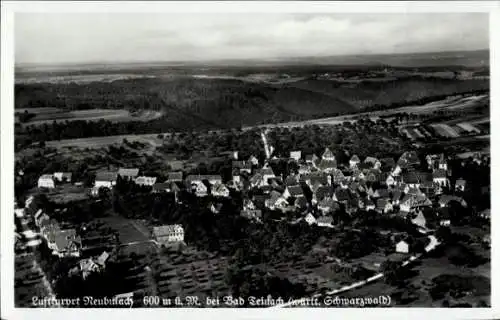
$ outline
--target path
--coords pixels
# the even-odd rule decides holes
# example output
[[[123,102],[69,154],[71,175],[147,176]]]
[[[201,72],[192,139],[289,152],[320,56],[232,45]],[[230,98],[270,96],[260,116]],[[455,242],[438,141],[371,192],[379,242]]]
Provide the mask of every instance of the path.
[[[333,295],[351,290],[368,284],[383,278],[384,274],[381,272],[371,277],[361,281],[356,282],[346,286],[327,292],[323,294],[319,293],[313,295],[312,298],[318,298],[324,295]],[[427,236],[430,240],[430,244],[426,246],[425,251],[429,252],[435,249],[440,243],[433,235]],[[278,305],[273,307],[281,308],[292,306],[299,304],[303,302],[303,298],[297,299],[284,304]],[[401,264],[401,268],[416,260],[420,258],[423,254],[418,254],[412,256]]]

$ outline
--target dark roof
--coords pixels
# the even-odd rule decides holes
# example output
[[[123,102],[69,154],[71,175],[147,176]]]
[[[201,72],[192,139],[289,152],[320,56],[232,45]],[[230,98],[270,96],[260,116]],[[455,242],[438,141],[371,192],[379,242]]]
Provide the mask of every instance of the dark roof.
[[[446,171],[442,169],[437,169],[439,170],[435,170],[432,175],[434,179],[435,178],[446,178],[447,176],[447,175]]]
[[[167,176],[169,181],[182,181],[183,177],[183,173],[179,171],[175,171],[177,172],[169,172]]]
[[[60,250],[66,250],[73,243],[74,243],[79,247],[81,247],[81,237],[76,234],[76,230],[74,229],[68,229],[64,230],[59,230],[55,231],[54,236],[54,241],[59,251]]]
[[[302,195],[303,195],[303,191],[301,186],[297,185],[293,186],[288,186],[287,188],[291,196],[296,197]]]
[[[337,201],[341,202],[342,201],[349,201],[351,198],[351,194],[348,189],[338,188],[335,191],[335,195],[337,199]]]
[[[285,185],[289,186],[291,185],[295,185],[297,184],[299,179],[297,179],[299,178],[293,175],[289,175],[285,180]]]
[[[327,223],[331,224],[333,222],[333,218],[330,216],[322,216],[316,219],[317,223],[322,223],[329,224]]]
[[[331,150],[327,147],[322,155],[322,158],[334,158],[334,155]]]
[[[320,201],[326,197],[331,197],[333,194],[333,189],[329,186],[319,186],[315,192],[315,195],[316,199],[320,200]]]
[[[391,167],[391,168],[395,166],[396,164],[395,160],[392,158],[383,158],[379,161],[381,161],[382,166],[387,167]]]
[[[388,200],[386,199],[381,199],[383,198],[379,199],[378,199],[376,203],[376,207],[379,208],[385,208],[388,202]]]
[[[305,160],[308,161],[312,161],[318,157],[314,154],[309,154],[305,156]]]
[[[407,172],[403,174],[403,179],[402,179],[404,183],[410,183],[412,184],[419,183],[419,181],[418,176],[414,173],[416,172],[410,171],[412,172]]]
[[[332,169],[336,168],[337,164],[335,160],[326,160],[322,159],[318,165],[319,169],[323,170],[328,169]]]
[[[116,181],[117,177],[117,173],[113,172],[97,172],[95,180],[98,181]]]
[[[139,169],[137,168],[120,168],[118,171],[118,175],[125,177],[135,177],[138,175],[139,171]]]
[[[305,197],[304,196],[300,196],[295,199],[295,203],[294,203],[296,207],[303,208],[305,208],[307,205],[307,201]]]

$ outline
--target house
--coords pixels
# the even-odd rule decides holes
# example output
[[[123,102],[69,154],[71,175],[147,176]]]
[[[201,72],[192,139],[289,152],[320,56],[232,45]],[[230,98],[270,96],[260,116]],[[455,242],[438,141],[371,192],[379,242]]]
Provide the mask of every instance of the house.
[[[138,176],[139,170],[138,168],[120,168],[118,171],[118,175],[125,179],[129,180],[133,180]]]
[[[337,164],[335,160],[329,160],[323,159],[318,163],[317,168],[320,170],[326,173],[330,173],[334,172],[337,166]]]
[[[392,193],[391,197],[391,201],[393,205],[399,205],[402,196],[402,192],[398,190],[394,190]]]
[[[448,169],[448,165],[446,160],[444,156],[444,154],[441,154],[438,164],[438,169],[441,170],[447,171]]]
[[[113,172],[98,172],[95,179],[94,186],[95,189],[104,188],[112,189],[116,184],[117,176],[117,174]]]
[[[83,279],[86,279],[90,274],[101,271],[100,270],[100,268],[98,264],[94,262],[95,261],[91,258],[86,258],[88,259],[83,259],[79,261],[79,266],[82,276]]]
[[[393,158],[383,158],[380,160],[382,172],[383,171],[388,172],[393,170],[395,168],[396,164],[396,163]]]
[[[275,178],[275,175],[272,169],[270,167],[268,168],[264,168],[260,170],[260,174],[262,175],[262,181],[263,185],[267,185],[268,184],[268,180],[272,178]]]
[[[358,156],[356,155],[354,155],[350,158],[349,163],[350,167],[353,168],[357,167],[357,166],[360,162],[360,160]]]
[[[279,192],[275,191],[270,192],[270,197],[266,200],[265,201],[265,206],[270,209],[273,210],[279,210],[289,205],[288,201],[284,198],[282,196]]]
[[[420,186],[420,180],[418,176],[415,171],[409,171],[411,172],[407,172],[402,175],[402,182],[406,184],[411,188],[419,188]]]
[[[426,221],[425,216],[424,216],[422,211],[418,211],[417,216],[411,220],[412,223],[422,228],[426,228]]]
[[[491,211],[490,209],[486,209],[482,211],[479,214],[480,217],[485,219],[490,220]]]
[[[186,181],[190,186],[194,181],[194,183],[198,183],[204,181],[208,181],[212,186],[216,183],[222,183],[222,177],[219,175],[190,175],[186,177]]]
[[[182,226],[178,224],[168,225],[158,226],[153,228],[153,236],[156,241],[161,245],[166,245],[170,243],[180,242],[184,241],[184,230]]]
[[[467,205],[467,204],[463,198],[457,196],[449,195],[441,195],[438,201],[440,207],[447,207],[451,201],[455,201],[459,203],[464,207],[468,206]]]
[[[466,181],[463,179],[457,179],[455,185],[455,191],[460,192],[461,192],[465,191]]]
[[[191,182],[190,188],[191,186],[191,191],[196,194],[197,197],[204,197],[208,195],[208,188],[206,184],[202,181],[200,181],[196,180],[196,181]]]
[[[333,228],[333,218],[330,216],[322,216],[317,219],[317,225],[320,227],[328,227]]]
[[[219,183],[217,183],[213,185],[211,192],[212,195],[216,197],[229,197],[230,193],[229,189],[223,184]]]
[[[391,203],[386,199],[378,199],[376,202],[376,208],[375,210],[381,213],[385,213],[390,212],[393,208]]]
[[[221,209],[222,209],[223,205],[222,203],[212,203],[210,206],[210,211],[215,214],[216,214],[220,213]]]
[[[258,222],[262,221],[262,211],[258,209],[245,209],[240,212],[241,216],[251,220],[260,221]]]
[[[252,170],[252,164],[249,162],[243,162],[239,168],[240,175],[241,173],[245,173],[250,174]]]
[[[138,176],[135,180],[135,182],[137,185],[144,186],[153,186],[156,182],[157,178],[155,177],[142,176]]]
[[[295,197],[295,198],[304,196],[304,193],[302,188],[300,185],[297,185],[293,186],[287,186],[282,196],[286,199],[290,198],[291,197]]]
[[[451,219],[449,211],[450,210],[446,207],[442,207],[444,208],[439,208],[438,213],[439,222],[440,226],[450,226],[451,224]]]
[[[413,166],[419,165],[420,161],[416,152],[414,151],[407,151],[402,154],[397,163],[397,164],[403,168],[407,168]]]
[[[311,155],[306,155],[305,160],[307,164],[314,166],[316,166],[316,164],[319,159],[320,158],[315,155],[317,154],[313,154]]]
[[[249,161],[252,165],[257,166],[259,165],[259,161],[255,156],[251,155],[248,160],[248,163]]]
[[[173,172],[169,172],[167,175],[167,181],[170,182],[179,182],[183,181],[183,173],[180,171],[175,171]]]
[[[370,164],[372,168],[374,168],[378,169],[382,166],[381,161],[373,157],[368,156],[364,161],[364,163],[366,163]]]
[[[332,151],[327,147],[322,155],[322,160],[331,161],[335,161],[335,157]]]
[[[101,269],[105,268],[107,260],[109,259],[110,255],[108,252],[104,251],[96,260],[96,262],[101,268]]]
[[[321,185],[315,190],[313,190],[312,201],[313,204],[315,204],[321,201],[326,198],[331,198],[333,194],[333,190],[331,186],[321,186]]]
[[[390,195],[388,189],[384,189],[380,188],[376,190],[375,191],[373,194],[373,198],[377,198],[388,199],[390,198]]]
[[[316,224],[317,222],[317,221],[313,214],[309,213],[304,217],[304,219],[309,225]]]
[[[38,180],[38,188],[49,188],[47,189],[55,188],[55,184],[53,176],[48,174],[43,174]]]
[[[447,177],[447,173],[445,170],[441,169],[438,169],[433,172],[433,182],[437,184],[442,187],[447,186],[449,186],[449,181]]]
[[[177,183],[173,182],[166,182],[164,183],[155,183],[152,187],[152,192],[155,193],[169,192],[173,192],[177,193],[177,192],[181,191],[181,189]]]
[[[398,242],[395,247],[395,251],[398,253],[409,253],[409,245],[406,241],[402,240]]]
[[[375,204],[371,199],[367,197],[367,198],[364,199],[364,206],[366,211],[373,210],[377,209]]]
[[[327,214],[333,212],[334,210],[335,205],[335,201],[331,198],[324,198],[323,200],[318,203],[318,210],[322,212],[323,214]]]
[[[298,196],[297,198],[296,196],[294,203],[293,202],[294,207],[302,210],[307,209],[308,205],[307,199],[303,196]]]
[[[333,183],[337,183],[337,184],[341,182],[342,181],[344,181],[346,177],[345,176],[343,172],[339,169],[335,170],[334,171],[332,174],[333,179]]]
[[[301,175],[300,180],[301,181],[305,183],[311,188],[316,184],[324,185],[328,185],[331,184],[331,178],[327,175],[323,173],[315,172],[317,173],[312,173]]]
[[[61,182],[71,183],[72,177],[72,173],[70,172],[55,172],[53,176],[56,181]]]
[[[51,254],[61,257],[65,257],[69,256],[80,257],[80,250],[82,246],[81,238],[76,233],[76,229],[65,229],[63,230],[54,230],[48,234],[48,242],[52,244],[51,249],[53,250]]]
[[[297,175],[291,174],[285,179],[284,184],[287,186],[293,186],[298,185],[299,181],[299,177]]]
[[[296,160],[294,161],[299,161],[301,158],[301,151],[291,151],[290,154],[290,158]]]

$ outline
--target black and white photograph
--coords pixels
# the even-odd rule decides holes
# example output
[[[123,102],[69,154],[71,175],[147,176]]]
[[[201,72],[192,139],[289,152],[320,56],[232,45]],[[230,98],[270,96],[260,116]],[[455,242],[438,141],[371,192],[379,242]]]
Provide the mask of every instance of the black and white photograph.
[[[380,10],[356,12],[272,10],[224,12],[222,3],[219,10],[177,11],[48,10],[13,12],[10,19],[12,60],[9,88],[2,82],[2,123],[2,161],[13,163],[2,168],[2,216],[2,260],[9,251],[13,270],[8,282],[13,308],[103,308],[126,309],[149,308],[269,308],[273,309],[420,308],[492,308],[491,224],[490,85],[490,14],[487,10],[438,12]],[[4,92],[10,92],[10,104],[4,103]],[[4,130],[5,119],[12,131]]]

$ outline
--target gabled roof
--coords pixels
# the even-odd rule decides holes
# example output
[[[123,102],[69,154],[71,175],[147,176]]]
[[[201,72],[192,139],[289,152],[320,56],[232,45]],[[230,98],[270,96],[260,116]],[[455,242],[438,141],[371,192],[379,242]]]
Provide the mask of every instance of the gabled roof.
[[[432,175],[433,175],[433,178],[446,178],[447,176],[447,175],[446,171],[442,169],[437,169],[439,170],[435,170]]]
[[[285,180],[285,185],[289,186],[292,185],[297,185],[297,184],[299,180],[297,176],[293,175],[289,175]]]
[[[389,158],[389,157],[387,158],[383,158],[380,160],[383,167],[389,167],[391,168],[395,166],[396,164],[395,160],[393,158]]]
[[[351,194],[348,189],[338,188],[335,191],[335,196],[339,202],[344,201],[349,201],[351,198]]]
[[[270,198],[269,196],[268,201],[272,204],[276,203],[276,202],[280,197],[281,199],[281,194],[278,192],[273,190],[270,194]]]
[[[215,183],[212,187],[212,192],[220,193],[228,191],[228,189],[224,184],[220,183]]]
[[[417,175],[412,171],[411,171],[403,174],[402,179],[404,183],[411,184],[415,184],[420,182]]]
[[[44,175],[40,176],[39,180],[53,180],[53,175],[49,174],[42,174]]]
[[[262,175],[274,175],[274,173],[272,169],[270,168],[263,168],[258,172]]]
[[[75,244],[79,247],[81,247],[81,237],[76,234],[76,230],[74,229],[67,229],[65,230],[58,230],[54,232],[54,241],[57,248],[57,249],[61,251],[69,249],[70,245],[74,243]]]
[[[96,175],[95,181],[105,181],[109,182],[116,181],[117,177],[117,173],[113,172],[98,172]]]
[[[322,155],[322,158],[335,158],[335,157],[332,151],[327,147]]]
[[[304,193],[302,187],[298,185],[294,185],[296,186],[289,186],[287,187],[288,191],[292,197],[302,196]]]
[[[439,199],[439,203],[445,205],[449,205],[447,204],[451,201],[456,201],[460,203],[461,203],[465,200],[464,199],[458,196],[448,195],[442,195]]]
[[[176,171],[174,172],[169,172],[167,176],[167,180],[172,181],[182,181],[183,177],[183,173],[180,171]]]
[[[297,207],[301,208],[305,208],[307,205],[307,201],[305,197],[304,196],[300,196],[296,198],[295,201],[294,205]]]
[[[379,208],[385,208],[388,203],[388,200],[386,199],[380,198],[382,199],[378,199],[376,203],[376,207]]]
[[[392,192],[392,196],[391,197],[392,201],[397,201],[401,199],[402,193],[401,191],[397,190],[396,190]]]
[[[131,177],[135,177],[138,175],[139,171],[139,169],[137,168],[120,168],[118,171],[118,175],[123,176]]]
[[[335,201],[333,199],[329,198],[325,198],[320,202],[318,203],[318,207],[325,208],[333,208],[335,204]]]
[[[316,219],[317,223],[330,224],[334,223],[333,222],[333,218],[330,216],[322,216]]]
[[[170,235],[174,233],[180,232],[184,232],[184,231],[183,227],[179,224],[176,224],[172,225],[166,225],[153,227],[153,235],[157,237]]]
[[[389,192],[387,189],[377,189],[374,194],[373,197],[377,198],[381,198],[388,199],[390,197]]]
[[[323,159],[319,162],[318,167],[320,170],[333,169],[337,167],[337,164],[335,160],[327,160]]]
[[[360,160],[359,157],[357,155],[353,155],[350,159],[350,162],[358,162],[359,164]]]
[[[364,163],[372,163],[370,164],[375,165],[378,160],[379,159],[377,159],[374,157],[368,156],[364,161]]]
[[[317,154],[309,154],[305,156],[305,160],[308,161],[312,161],[318,158],[316,155]]]

